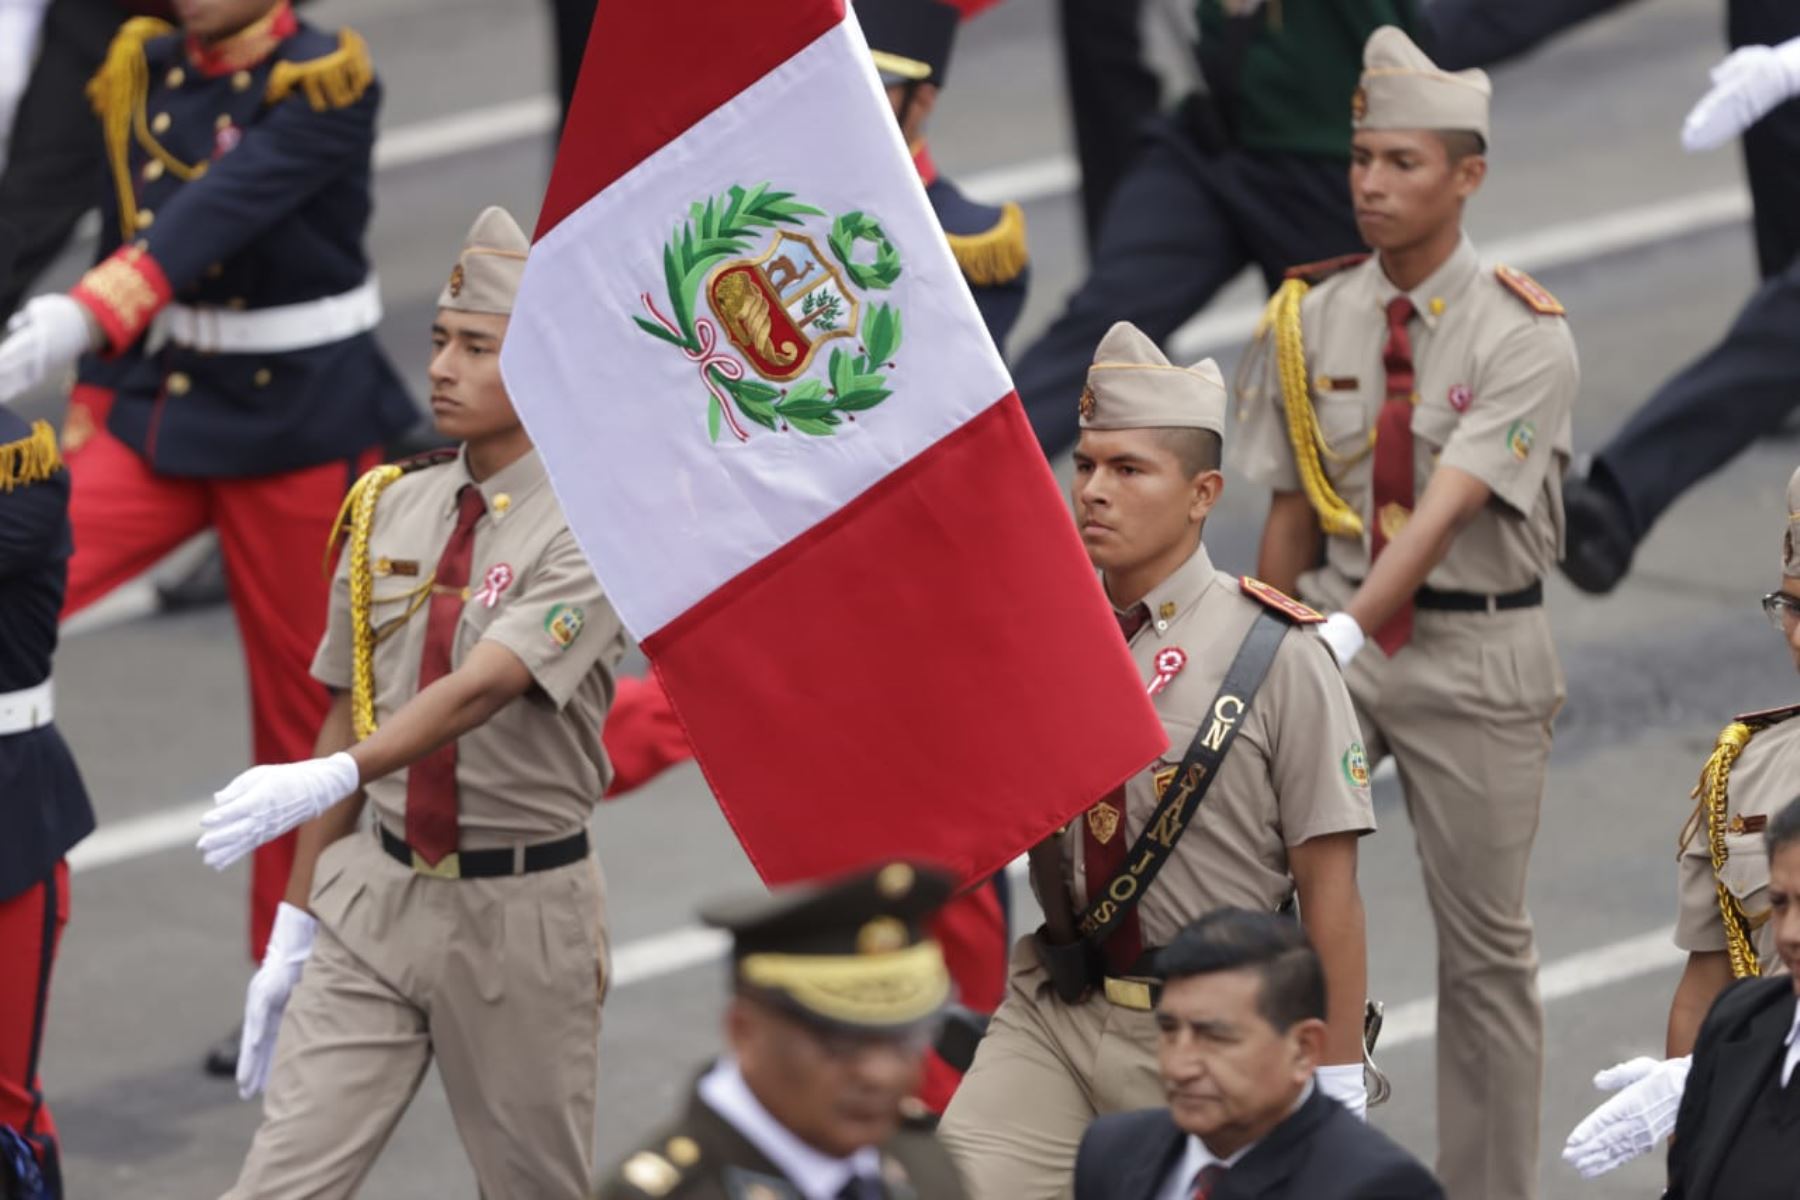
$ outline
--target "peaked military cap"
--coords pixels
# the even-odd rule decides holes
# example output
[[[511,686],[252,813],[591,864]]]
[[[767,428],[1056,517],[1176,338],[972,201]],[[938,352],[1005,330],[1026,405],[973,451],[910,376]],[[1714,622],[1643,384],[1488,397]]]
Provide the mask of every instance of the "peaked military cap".
[[[1796,469],[1788,483],[1786,494],[1788,515],[1783,540],[1782,569],[1785,577],[1800,578],[1800,469]]]
[[[923,925],[950,897],[955,882],[948,873],[920,864],[895,862],[825,883],[783,887],[765,896],[714,902],[701,909],[702,920],[733,934],[733,973],[738,987],[816,1024],[875,1033],[905,1032],[936,1018],[951,999],[952,987],[940,946],[926,935]]]
[[[944,86],[952,48],[961,14],[958,9],[940,0],[855,0],[854,10],[885,85],[926,82]]]
[[[457,311],[510,316],[531,243],[507,210],[492,205],[482,211],[471,227],[446,283],[437,300],[437,307]]]
[[[1227,403],[1223,375],[1210,357],[1190,367],[1173,366],[1149,337],[1131,323],[1120,321],[1109,329],[1096,351],[1079,403],[1081,428],[1099,430],[1146,428],[1202,428],[1223,436]]]
[[[1489,138],[1489,110],[1492,90],[1488,75],[1478,69],[1450,73],[1439,68],[1400,28],[1384,25],[1373,32],[1365,44],[1364,71],[1352,102],[1353,125],[1356,129],[1462,131],[1477,133],[1486,142]]]

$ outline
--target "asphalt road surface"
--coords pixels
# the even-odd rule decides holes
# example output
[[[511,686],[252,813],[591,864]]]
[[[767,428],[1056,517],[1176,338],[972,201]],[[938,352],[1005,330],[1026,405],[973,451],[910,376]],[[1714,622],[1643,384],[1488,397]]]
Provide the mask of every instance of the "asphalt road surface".
[[[58,968],[42,1075],[64,1135],[69,1196],[183,1200],[219,1194],[234,1178],[260,1111],[196,1069],[201,1049],[236,1020],[245,981],[243,871],[214,876],[190,849],[194,806],[245,765],[248,737],[242,669],[228,612],[145,617],[124,604],[70,636],[58,659],[60,718],[94,794],[103,829],[77,856],[73,915]],[[1548,997],[1549,1046],[1541,1179],[1545,1197],[1654,1196],[1660,1167],[1649,1160],[1587,1185],[1556,1160],[1564,1133],[1593,1104],[1592,1071],[1659,1045],[1678,958],[1669,946],[1676,834],[1689,809],[1688,791],[1717,729],[1736,712],[1791,700],[1796,688],[1786,654],[1755,603],[1776,581],[1782,490],[1800,446],[1774,439],[1695,490],[1655,530],[1628,585],[1598,602],[1550,580],[1548,601],[1569,681],[1531,883]],[[1682,156],[1675,131],[1721,47],[1718,0],[1648,0],[1498,74],[1492,175],[1470,218],[1478,242],[1514,248],[1570,309],[1585,369],[1575,428],[1578,448],[1594,447],[1667,375],[1712,342],[1750,290],[1753,274],[1736,155]],[[549,163],[547,9],[531,0],[320,0],[314,20],[352,20],[367,34],[387,83],[386,146],[372,246],[389,308],[381,337],[414,384],[421,385],[431,304],[463,231],[481,204],[504,203],[529,225]],[[754,878],[698,777],[689,767],[595,816],[620,961],[603,1033],[599,1155],[609,1163],[676,1106],[695,1069],[715,1048],[724,981],[715,943],[689,926],[697,899]],[[1074,202],[1064,186],[1068,143],[1048,5],[1012,0],[968,29],[932,138],[942,169],[984,188],[1022,187],[1032,236],[1035,288],[1021,334],[1041,328],[1081,271]],[[1436,982],[1432,935],[1404,813],[1390,780],[1377,787],[1382,830],[1363,844],[1374,988],[1392,1012],[1384,1060],[1396,1092],[1375,1122],[1429,1160],[1433,1154],[1431,1001]],[[432,1080],[400,1127],[364,1192],[397,1200],[475,1194],[445,1106]],[[1235,478],[1206,536],[1222,567],[1249,570],[1265,498]],[[1257,294],[1242,280],[1182,344],[1200,348]]]

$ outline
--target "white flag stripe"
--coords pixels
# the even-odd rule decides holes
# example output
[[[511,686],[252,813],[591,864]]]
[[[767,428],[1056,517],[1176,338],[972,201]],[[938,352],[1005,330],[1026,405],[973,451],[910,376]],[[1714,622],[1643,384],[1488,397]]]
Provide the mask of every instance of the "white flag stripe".
[[[544,237],[533,249],[502,359],[507,383],[544,458],[578,539],[627,626],[640,639],[655,632],[735,576],[837,511],[887,474],[1007,394],[1012,387],[933,215],[853,18],[848,18],[600,193]],[[672,323],[662,248],[696,201],[765,183],[826,214],[802,219],[825,264],[835,264],[826,243],[836,216],[858,210],[876,218],[901,258],[901,274],[890,289],[859,291],[862,320],[874,303],[890,303],[901,315],[901,341],[885,384],[894,394],[827,436],[767,430],[739,416],[747,441],[723,425],[715,442],[707,436],[708,389],[693,358],[637,327],[633,317]],[[707,306],[704,280],[693,310],[713,331],[715,351],[734,352]],[[809,375],[822,375],[833,345],[857,352],[859,338],[824,341]],[[775,231],[758,229],[740,257],[755,258],[771,245]]]

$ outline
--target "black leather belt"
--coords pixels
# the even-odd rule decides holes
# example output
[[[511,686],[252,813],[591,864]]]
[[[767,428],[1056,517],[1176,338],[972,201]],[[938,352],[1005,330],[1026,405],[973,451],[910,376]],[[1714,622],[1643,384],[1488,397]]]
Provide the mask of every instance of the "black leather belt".
[[[1543,599],[1543,589],[1541,580],[1513,592],[1502,594],[1489,594],[1441,590],[1423,586],[1414,593],[1415,608],[1433,611],[1462,612],[1496,612],[1541,606]],[[1359,588],[1363,581],[1343,575],[1353,588]]]
[[[456,879],[511,876],[549,870],[579,861],[589,854],[589,843],[586,829],[558,841],[525,847],[521,850],[506,848],[452,852],[433,865],[428,863],[402,839],[394,835],[383,825],[378,825],[379,838],[384,851],[396,861],[420,874],[434,877]]]

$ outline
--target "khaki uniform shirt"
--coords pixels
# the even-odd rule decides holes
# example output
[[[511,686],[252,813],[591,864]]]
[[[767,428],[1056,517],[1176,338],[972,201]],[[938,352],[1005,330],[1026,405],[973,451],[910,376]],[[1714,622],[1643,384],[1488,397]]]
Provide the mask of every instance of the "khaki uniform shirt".
[[[1239,732],[1195,816],[1137,907],[1146,948],[1162,947],[1186,925],[1215,908],[1228,905],[1272,912],[1293,895],[1286,848],[1322,835],[1375,829],[1367,760],[1352,703],[1330,651],[1314,633],[1298,627],[1284,637],[1268,673],[1239,724]],[[1125,819],[1111,836],[1135,839],[1157,806],[1160,780],[1179,764],[1210,710],[1227,671],[1263,604],[1243,594],[1236,579],[1216,571],[1203,547],[1144,599],[1151,618],[1131,641],[1130,649],[1148,686],[1155,676],[1157,653],[1173,646],[1186,652],[1186,664],[1153,699],[1171,744],[1165,755],[1125,785]],[[1082,856],[1084,836],[1079,819],[1064,834],[1065,862],[1078,912],[1087,901]]]
[[[1769,869],[1761,822],[1751,822],[1759,828],[1730,832],[1740,819],[1769,818],[1794,798],[1800,778],[1800,720],[1792,717],[1755,733],[1734,764],[1728,782],[1728,831],[1725,838],[1727,859],[1716,877],[1737,899],[1752,922],[1762,922],[1754,935],[1754,944],[1764,975],[1780,974],[1783,966],[1775,949],[1768,897]],[[1704,822],[1683,848],[1679,862],[1679,909],[1674,943],[1687,952],[1726,951],[1727,939],[1717,894]]]
[[[1484,481],[1494,499],[1460,532],[1425,584],[1439,590],[1500,594],[1524,588],[1547,573],[1560,555],[1563,528],[1561,485],[1572,449],[1571,413],[1579,381],[1574,341],[1563,317],[1539,314],[1483,264],[1466,236],[1446,264],[1409,294],[1419,314],[1409,324],[1416,392],[1412,422],[1415,492],[1421,495],[1436,465],[1454,466]],[[1385,305],[1400,293],[1372,257],[1315,285],[1301,303],[1306,369],[1320,434],[1327,447],[1321,462],[1334,489],[1365,523],[1362,538],[1327,537],[1327,560],[1338,572],[1360,582],[1370,565],[1369,531],[1374,529],[1373,440],[1387,385],[1382,356],[1389,335]],[[1237,382],[1238,423],[1226,441],[1241,472],[1276,491],[1301,491],[1276,370],[1272,335],[1265,333],[1246,357]]]
[[[599,735],[614,690],[611,669],[624,652],[627,635],[570,533],[535,450],[478,485],[488,508],[475,527],[469,589],[450,654],[454,670],[482,640],[505,646],[530,670],[536,686],[457,740],[457,776],[462,849],[486,849],[556,840],[584,828],[611,775]],[[458,460],[411,472],[387,487],[376,507],[368,551],[375,566],[373,620],[377,634],[398,623],[373,651],[374,699],[378,726],[416,694],[429,604],[414,604],[433,573],[457,522],[458,493],[471,480],[463,455]],[[329,687],[345,691],[352,685],[352,639],[346,550],[335,574],[327,629],[313,662],[312,674]],[[405,830],[406,771],[371,782],[365,790],[379,820],[398,836]],[[510,575],[495,597],[483,595],[484,584]]]

